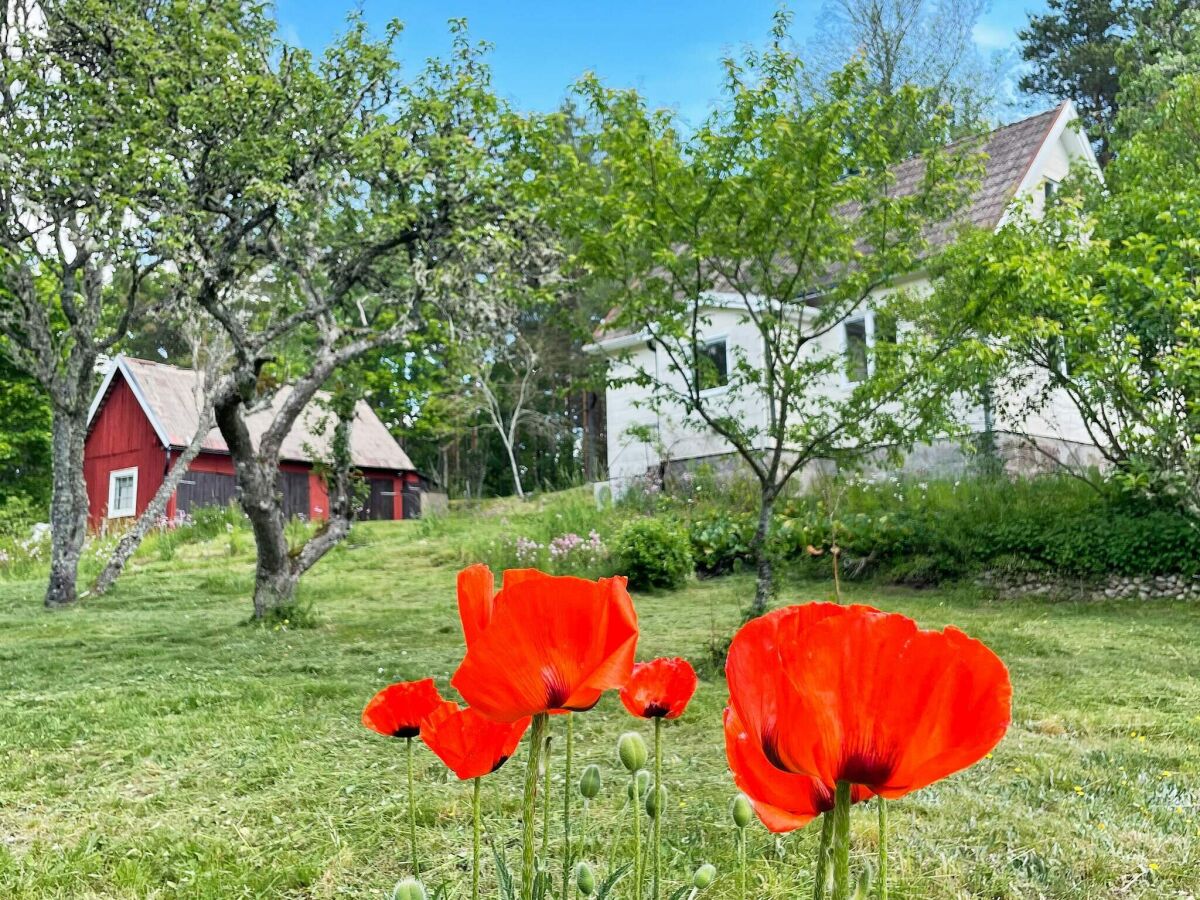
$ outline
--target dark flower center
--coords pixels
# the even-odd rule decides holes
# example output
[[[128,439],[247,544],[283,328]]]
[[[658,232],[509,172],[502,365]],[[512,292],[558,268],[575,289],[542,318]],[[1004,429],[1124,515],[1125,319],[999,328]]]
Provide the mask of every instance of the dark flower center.
[[[494,764],[490,770],[489,774],[495,772],[504,765],[504,764],[510,757],[506,755],[501,755]]]
[[[895,766],[894,760],[881,754],[874,748],[853,751],[845,755],[838,770],[838,780],[860,785],[875,786],[886,784],[890,778]]]
[[[404,724],[397,728],[392,734],[395,738],[410,738],[418,736],[420,732],[419,725]]]
[[[651,702],[644,707],[643,716],[650,718],[658,718],[665,717],[670,711],[669,706],[656,702]]]
[[[543,681],[546,687],[546,709],[561,709],[570,695],[570,690],[565,678],[555,665],[543,667],[542,674]]]

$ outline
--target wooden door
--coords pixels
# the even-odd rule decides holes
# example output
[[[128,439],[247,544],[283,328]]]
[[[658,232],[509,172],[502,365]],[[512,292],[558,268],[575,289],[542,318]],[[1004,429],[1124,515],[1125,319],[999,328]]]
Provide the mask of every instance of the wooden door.
[[[359,515],[360,520],[390,520],[394,518],[394,501],[393,478],[367,477],[369,491]]]
[[[189,471],[179,485],[176,494],[176,504],[179,511],[187,513],[205,506],[226,505],[234,500],[236,492],[235,476],[229,474],[198,471]]]
[[[419,518],[421,510],[421,498],[419,485],[413,484],[405,483],[402,495],[402,518],[406,520]]]
[[[285,471],[280,473],[280,489],[282,496],[282,506],[285,519],[297,518],[308,519],[310,511],[309,478],[308,472],[295,472]]]

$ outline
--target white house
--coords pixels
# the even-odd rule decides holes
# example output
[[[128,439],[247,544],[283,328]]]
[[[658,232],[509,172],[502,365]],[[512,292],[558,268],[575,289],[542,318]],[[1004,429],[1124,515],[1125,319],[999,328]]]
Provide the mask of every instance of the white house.
[[[717,464],[732,459],[732,446],[682,409],[647,405],[647,389],[619,382],[637,371],[667,373],[672,367],[647,333],[618,332],[602,325],[588,351],[607,355],[614,385],[606,390],[608,472],[616,490],[667,463],[689,465],[706,460]],[[1021,198],[1035,215],[1075,164],[1100,171],[1088,140],[1078,127],[1076,110],[1069,101],[1056,108],[994,130],[981,140],[984,168],[978,187],[962,214],[975,227],[999,229]],[[1028,469],[1054,462],[1092,463],[1100,460],[1077,412],[1065,396],[1054,400],[1037,415],[1018,421],[1004,412],[1005,403],[994,410],[964,405],[961,421],[971,433],[991,432],[1010,467]],[[704,350],[721,376],[739,353],[753,366],[762,358],[760,334],[747,317],[741,298],[714,292],[703,333]],[[869,366],[877,329],[874,313],[869,303],[822,337],[817,352],[842,352],[849,360],[840,384],[828,384],[829,391],[849,390],[856,365]],[[966,459],[959,443],[917,448],[905,463],[910,471],[939,472],[961,467]],[[748,421],[765,415],[765,403],[744,393],[729,398],[727,411]],[[929,278],[918,271],[886,290],[929,291]],[[895,168],[897,186],[917,175],[919,159]]]

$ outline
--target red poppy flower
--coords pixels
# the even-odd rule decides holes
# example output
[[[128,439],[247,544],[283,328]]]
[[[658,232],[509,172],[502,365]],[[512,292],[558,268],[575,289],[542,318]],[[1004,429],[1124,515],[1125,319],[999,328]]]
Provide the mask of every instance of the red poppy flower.
[[[975,763],[997,744],[1010,723],[1011,686],[1005,665],[986,646],[953,628],[937,631],[920,630],[911,619],[862,606],[811,604],[782,609],[747,624],[733,639],[726,670],[732,707],[741,729],[778,775],[813,775],[829,789],[842,780],[889,799],[900,797]],[[770,771],[744,766],[743,778],[772,775]],[[742,755],[730,753],[730,765],[743,765]]]
[[[658,718],[675,719],[683,714],[698,685],[697,675],[688,660],[676,658],[660,658],[634,666],[630,678],[620,692],[620,698],[625,707],[632,715],[644,718]]]
[[[419,734],[422,721],[443,701],[432,678],[417,681],[392,684],[378,692],[367,704],[362,715],[362,721],[365,726],[383,735],[401,738],[415,737]]]
[[[468,651],[451,681],[470,705],[489,718],[508,722],[539,713],[591,709],[605,690],[621,687],[630,676],[638,634],[637,619],[623,576],[592,581],[571,577],[554,577],[533,569],[505,571],[502,591],[493,595],[491,572],[478,564],[459,573],[458,602]]]
[[[511,723],[497,722],[486,718],[471,707],[460,708],[454,701],[444,701],[428,716],[421,726],[421,739],[462,780],[467,780],[493,773],[511,757],[530,723],[530,717],[525,717]]]
[[[728,761],[737,786],[750,800],[755,812],[766,828],[775,833],[788,832],[804,826],[817,816],[832,809],[834,805],[834,791],[819,780],[810,776],[785,772],[775,767],[764,754],[762,747],[745,728],[733,709],[726,707],[724,715],[725,742]],[[861,786],[852,786],[851,801],[857,803],[870,797],[870,790]]]

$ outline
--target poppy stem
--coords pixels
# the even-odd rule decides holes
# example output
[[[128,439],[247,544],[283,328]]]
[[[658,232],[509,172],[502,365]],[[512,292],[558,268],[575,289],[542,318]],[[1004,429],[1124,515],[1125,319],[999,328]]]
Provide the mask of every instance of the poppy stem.
[[[420,869],[417,848],[414,780],[413,737],[406,737],[407,770],[407,780],[409,815],[410,847],[411,861],[414,877],[420,877]]]
[[[822,815],[822,825],[818,852],[815,869],[813,899],[818,900],[825,898],[829,856],[833,827],[833,817],[831,812],[827,812]]]
[[[548,725],[545,738],[544,751],[542,759],[543,776],[542,825],[541,855],[545,866],[548,855],[550,838],[551,784],[551,736]]]
[[[665,806],[662,785],[662,717],[654,717],[654,740],[654,785],[655,813],[653,821],[653,835],[654,847],[653,851],[654,869],[652,893],[654,900],[659,900],[660,896],[661,868],[661,824]]]
[[[643,874],[641,854],[641,841],[640,814],[642,803],[637,776],[638,772],[634,771],[631,775],[632,793],[632,804],[634,847],[634,867],[635,897],[639,900],[643,897]]]
[[[851,785],[848,781],[840,780],[836,783],[833,819],[832,853],[834,868],[834,879],[833,900],[850,900],[849,843],[851,795]]]
[[[535,831],[534,822],[539,770],[539,761],[548,717],[547,713],[537,713],[532,719],[523,801],[523,817],[522,900],[532,900],[534,893],[535,859]]]
[[[567,888],[571,882],[570,875],[573,853],[573,849],[571,841],[571,809],[573,788],[572,771],[573,743],[573,713],[568,711],[566,725],[566,742],[564,788],[563,821],[563,851],[562,890],[564,898],[574,894],[574,886]]]
[[[878,893],[879,900],[887,900],[888,896],[887,879],[888,860],[887,855],[887,806],[885,800],[881,795],[878,799],[879,832]]]
[[[480,863],[481,825],[480,798],[481,788],[481,778],[476,776],[473,780],[472,802],[473,820],[473,857],[472,880],[472,900],[479,900]]]
[[[739,894],[740,900],[745,900],[747,893],[746,859],[747,855],[746,850],[747,839],[745,826],[738,828],[738,844],[737,848],[738,854],[739,880]]]

